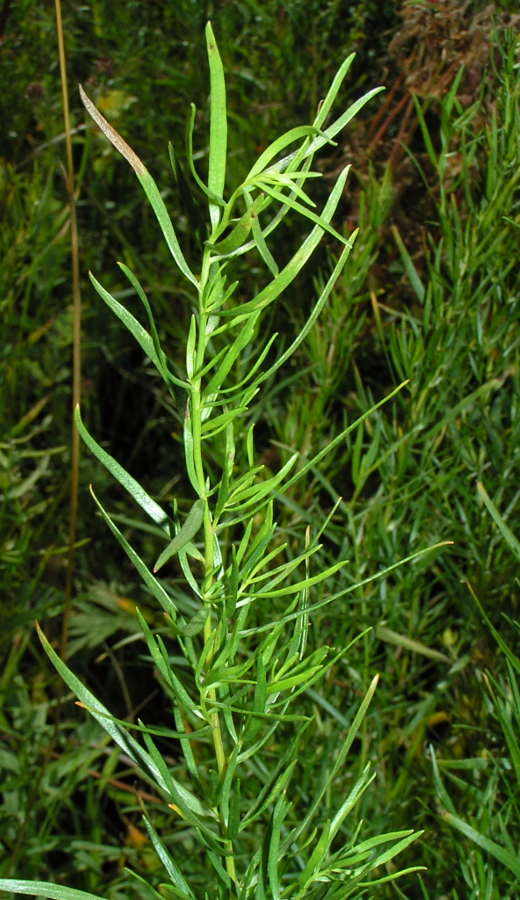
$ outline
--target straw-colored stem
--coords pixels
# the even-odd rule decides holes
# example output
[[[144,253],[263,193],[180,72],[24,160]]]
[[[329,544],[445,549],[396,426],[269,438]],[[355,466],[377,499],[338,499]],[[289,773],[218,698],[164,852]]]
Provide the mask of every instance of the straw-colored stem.
[[[81,350],[80,345],[81,323],[81,303],[79,273],[78,235],[74,183],[74,173],[65,51],[60,0],[55,0],[55,9],[62,95],[66,156],[65,182],[67,190],[70,214],[71,258],[73,310],[72,394],[72,413],[80,401],[81,385]],[[79,434],[72,424],[69,523],[67,563],[67,571],[64,598],[64,605],[60,646],[60,656],[64,661],[66,654],[68,627],[71,607],[74,549],[77,521],[79,456],[80,452]]]

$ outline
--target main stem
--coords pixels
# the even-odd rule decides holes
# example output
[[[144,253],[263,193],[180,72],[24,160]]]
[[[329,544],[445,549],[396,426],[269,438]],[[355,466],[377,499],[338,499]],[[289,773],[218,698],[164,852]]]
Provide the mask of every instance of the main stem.
[[[203,601],[206,605],[205,595],[209,590],[212,583],[214,563],[214,535],[206,489],[206,481],[202,453],[202,415],[204,407],[201,390],[201,382],[198,378],[192,385],[191,404],[194,465],[200,492],[200,498],[205,501],[204,518],[204,549],[205,571]],[[201,369],[205,358],[207,313],[203,310],[204,290],[209,272],[209,260],[205,254],[201,276],[196,371]],[[212,738],[219,777],[222,783],[227,764],[218,709],[211,712]],[[226,871],[234,884],[237,883],[232,841],[225,839],[224,846],[226,851],[225,860]],[[211,605],[207,604],[209,608],[203,631],[204,646],[213,641],[212,614]],[[206,659],[205,672],[210,671],[214,655],[214,649],[212,645]],[[210,702],[217,700],[216,688],[209,688],[208,695]],[[224,836],[226,825],[219,810],[220,829]]]

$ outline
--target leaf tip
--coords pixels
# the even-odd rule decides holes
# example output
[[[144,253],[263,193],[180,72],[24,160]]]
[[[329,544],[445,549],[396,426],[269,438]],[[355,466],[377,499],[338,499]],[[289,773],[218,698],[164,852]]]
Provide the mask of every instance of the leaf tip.
[[[81,99],[88,113],[105,136],[130,164],[138,176],[144,175],[146,170],[142,162],[132,149],[102,115],[85,92],[80,83],[79,90]]]

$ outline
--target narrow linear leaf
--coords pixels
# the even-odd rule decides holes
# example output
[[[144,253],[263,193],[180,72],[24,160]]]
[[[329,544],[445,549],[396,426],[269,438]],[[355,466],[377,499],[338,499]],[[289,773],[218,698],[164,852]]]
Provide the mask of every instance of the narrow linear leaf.
[[[251,301],[244,304],[240,307],[240,315],[244,315],[264,308],[276,299],[296,277],[314,251],[321,240],[325,230],[322,226],[315,225],[311,232],[301,245],[290,261],[272,281]],[[338,178],[321,213],[321,220],[325,223],[330,222],[340,200],[350,166],[346,166]],[[221,310],[221,315],[232,316],[236,315],[236,309]]]
[[[320,134],[319,129],[314,125],[310,126],[298,126],[291,129],[283,135],[278,138],[264,150],[250,171],[245,181],[246,184],[253,182],[256,176],[268,167],[269,163],[277,156],[288,146],[296,141],[310,136],[315,137]],[[325,133],[320,133],[324,144],[333,142],[326,137]]]
[[[289,593],[296,593],[302,590],[313,586],[330,577],[347,564],[349,560],[342,560],[316,575],[299,582],[293,585],[289,585],[283,588],[272,591],[267,591],[255,592],[254,596],[264,598],[278,596],[282,596]],[[312,607],[307,608],[311,609]]]
[[[260,194],[249,207],[228,236],[224,239],[212,245],[208,240],[206,244],[211,250],[219,256],[223,256],[230,255],[242,245],[249,234],[251,230],[254,220],[257,219],[264,202],[264,195]]]
[[[161,230],[172,255],[180,270],[191,283],[198,288],[198,281],[189,268],[180,248],[169,214],[155,182],[149,172],[136,154],[100,113],[80,85],[79,88],[81,99],[89,114],[107,138],[131,165],[144,190],[159,223]]]
[[[385,89],[383,86],[372,89],[353,103],[344,113],[321,133],[316,137],[312,141],[305,149],[301,157],[298,150],[273,165],[273,169],[280,171],[284,171],[289,167],[296,157],[302,159],[311,156],[326,143],[331,141],[357,114],[369,100]]]
[[[450,664],[452,661],[443,653],[428,647],[424,644],[397,633],[379,624],[375,629],[375,634],[377,638],[390,644],[395,645],[430,658],[435,659]]]
[[[113,476],[128,492],[144,511],[165,531],[169,534],[169,518],[162,508],[154,501],[134,478],[95,441],[86,428],[82,420],[79,405],[77,405],[74,412],[74,420],[79,433],[85,443],[94,455],[108,470]]]
[[[392,571],[428,553],[445,546],[453,544],[453,541],[444,541],[419,550],[414,553],[352,585],[316,603],[295,612],[288,613],[273,622],[255,628],[244,630],[241,634],[244,636],[252,634],[258,634],[263,632],[272,630],[280,625],[309,614],[352,592],[369,583],[383,577]]]
[[[520,878],[520,861],[519,857],[515,855],[484,835],[479,832],[469,824],[452,813],[447,812],[443,812],[442,816],[443,820],[454,827],[468,837],[475,843],[494,857],[511,871],[518,878]]]
[[[200,249],[202,250],[207,231],[207,227],[182,166],[175,155],[172,143],[170,141],[168,146],[171,165],[180,196],[181,203],[190,223],[193,234],[195,234]]]
[[[391,228],[407,275],[411,285],[419,301],[423,304],[425,297],[426,291],[422,283],[415,267],[406,247],[396,226],[392,224]]]
[[[176,614],[176,610],[175,605],[160,583],[154,577],[146,565],[136,552],[126,540],[94,494],[92,486],[89,487],[90,491],[93,498],[100,511],[103,518],[114,535],[129,557],[145,583],[162,607],[166,613],[175,618]]]
[[[264,189],[271,197],[281,203],[285,204],[323,229],[345,245],[347,243],[347,239],[320,217],[293,199],[276,190],[276,189],[266,185]]]
[[[198,532],[202,524],[204,516],[204,501],[197,499],[191,508],[182,526],[176,535],[160,555],[154,567],[154,572],[157,572],[164,564],[169,559],[187,545]]]
[[[477,482],[477,489],[478,493],[499,529],[502,535],[520,563],[520,543],[508,526],[495,505],[492,501],[481,482]]]
[[[210,72],[210,131],[209,154],[208,189],[222,200],[225,183],[227,144],[226,92],[223,66],[211,24],[209,21],[206,26],[206,37],[207,49]],[[220,216],[220,210],[218,206],[210,202],[209,209],[211,222],[214,228],[218,223]]]
[[[48,898],[51,900],[103,900],[100,896],[86,891],[70,888],[64,885],[54,884],[38,881],[29,881],[13,878],[2,879],[0,881],[0,891],[10,892]]]
[[[156,785],[170,796],[170,791],[159,770],[150,756],[137,742],[132,736],[125,731],[120,729],[111,719],[110,713],[98,699],[89,691],[59,657],[50,645],[46,637],[37,624],[37,632],[44,649],[59,674],[75,696],[91,710],[91,714],[106,732],[132,761],[151,775]]]
[[[278,870],[279,858],[280,834],[284,818],[290,805],[286,801],[284,795],[282,795],[277,802],[273,814],[271,825],[271,829],[267,859],[267,867],[268,881],[272,892],[273,900],[280,900],[280,884]]]
[[[130,332],[138,342],[148,358],[153,362],[159,372],[162,373],[161,363],[157,355],[152,338],[146,330],[131,313],[110,294],[97,280],[93,274],[89,271],[89,278],[95,289],[104,301]]]
[[[331,293],[351,251],[358,233],[358,229],[351,235],[348,243],[344,248],[332,273],[310,316],[296,338],[288,348],[265,373],[262,374],[256,383],[259,384],[272,376],[297,349],[309,333],[314,325],[324,307],[327,300]]]

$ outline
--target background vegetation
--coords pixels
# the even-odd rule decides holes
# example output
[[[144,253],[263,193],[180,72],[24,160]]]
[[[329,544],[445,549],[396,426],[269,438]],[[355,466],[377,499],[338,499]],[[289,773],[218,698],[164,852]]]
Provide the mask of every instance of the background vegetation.
[[[416,2],[156,2],[98,3],[64,6],[78,196],[83,310],[83,415],[97,439],[155,495],[188,508],[179,432],[170,433],[171,404],[139,351],[94,295],[87,278],[89,268],[115,296],[132,303],[116,260],[139,269],[174,360],[182,357],[189,311],[154,222],[127,166],[85,118],[75,86],[80,81],[103,113],[127,139],[160,183],[188,259],[195,246],[171,173],[167,146],[170,139],[182,160],[188,103],[198,106],[194,139],[204,167],[208,83],[203,31],[211,17],[226,69],[231,113],[232,180],[244,175],[246,165],[282,130],[312,119],[324,88],[351,49],[358,53],[342,102],[346,103],[381,82],[387,88],[322,159],[324,176],[314,199],[322,199],[330,176],[348,160],[354,167],[335,228],[348,234],[357,225],[361,234],[317,328],[254,411],[264,464],[276,473],[290,447],[306,459],[327,445],[342,427],[408,377],[410,386],[368,419],[304,484],[293,488],[278,515],[294,553],[302,538],[302,523],[321,524],[340,496],[340,513],[327,528],[321,563],[329,566],[342,553],[352,565],[321,590],[333,593],[434,542],[451,539],[455,544],[339,600],[314,619],[311,640],[318,645],[347,643],[368,625],[372,629],[318,686],[301,696],[301,711],[315,715],[313,738],[302,766],[315,779],[325,747],[331,751],[377,671],[381,684],[337,790],[344,792],[370,759],[378,776],[357,810],[370,834],[410,827],[425,832],[406,852],[406,864],[428,866],[425,873],[373,889],[371,897],[504,898],[518,896],[519,709],[516,673],[518,587],[512,535],[519,534],[519,193],[520,165],[518,17],[515,3]],[[0,875],[54,880],[117,899],[135,891],[123,869],[128,862],[155,884],[158,862],[140,823],[132,767],[65,693],[56,717],[60,688],[32,628],[35,617],[57,645],[60,635],[68,526],[71,313],[69,211],[60,164],[65,155],[53,10],[39,2],[4,2],[0,15],[0,75],[4,100],[0,113],[1,305],[0,569],[2,608],[0,691]],[[165,700],[143,652],[135,605],[157,626],[160,620],[125,557],[111,544],[87,494],[90,480],[146,558],[156,551],[155,536],[137,528],[134,509],[94,459],[82,454],[80,516],[67,657],[73,669],[115,713],[133,719],[143,710],[160,723]],[[331,270],[336,249],[332,238],[322,256],[274,308],[273,323],[288,343]],[[189,861],[194,837],[181,825],[170,832],[169,846]],[[288,257],[303,237],[295,220],[284,233]],[[261,273],[253,268],[240,272],[245,296],[256,288]],[[310,788],[303,777],[299,786],[302,809]],[[181,766],[173,746],[171,764]]]

